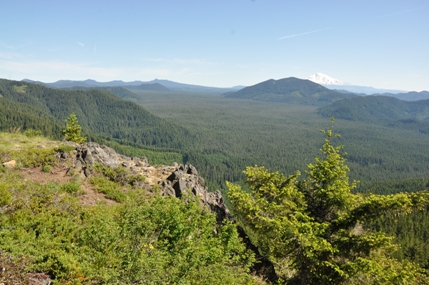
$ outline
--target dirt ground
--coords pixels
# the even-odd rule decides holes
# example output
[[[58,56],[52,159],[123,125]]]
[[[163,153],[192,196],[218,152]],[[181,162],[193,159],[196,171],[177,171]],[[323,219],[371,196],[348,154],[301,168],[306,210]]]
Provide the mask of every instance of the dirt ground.
[[[46,184],[52,182],[61,184],[69,182],[74,177],[66,174],[68,168],[62,167],[58,167],[54,168],[49,172],[43,172],[41,166],[36,168],[26,168],[19,171],[20,175],[25,179],[42,184]],[[82,205],[95,205],[100,202],[104,202],[108,204],[115,204],[116,202],[105,197],[104,194],[96,192],[89,181],[85,179],[81,186],[81,190],[83,190],[84,194],[79,196]]]

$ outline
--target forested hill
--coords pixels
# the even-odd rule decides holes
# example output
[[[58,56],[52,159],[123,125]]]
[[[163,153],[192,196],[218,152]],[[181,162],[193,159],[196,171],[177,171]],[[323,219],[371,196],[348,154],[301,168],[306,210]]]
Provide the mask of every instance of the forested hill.
[[[374,97],[375,95],[382,96],[387,96],[396,98],[401,100],[408,101],[416,101],[429,99],[429,92],[427,91],[415,92],[417,91],[411,91],[413,92],[401,93],[394,94],[392,93],[376,94],[372,94]]]
[[[274,102],[282,102],[309,105],[324,105],[342,99],[355,97],[357,95],[338,92],[326,88],[313,82],[292,77],[278,80],[271,79],[242,89],[236,92],[230,93],[226,93],[224,97],[231,98],[250,99]]]
[[[40,130],[43,134],[47,134],[57,139],[60,139],[61,131],[63,126],[60,121],[51,115],[49,113],[28,104],[16,102],[10,99],[4,98],[0,98],[0,131],[21,130],[33,129],[34,130]]]
[[[139,97],[134,93],[127,89],[128,88],[118,86],[114,87],[86,87],[74,86],[76,87],[66,88],[62,88],[60,89],[69,90],[81,90],[85,91],[86,90],[95,89],[107,91],[112,93],[123,99],[131,101],[135,101],[139,99]]]
[[[0,108],[8,111],[2,112],[0,116],[0,128],[11,127],[6,122],[11,120],[11,107],[16,117],[22,114],[26,123],[35,128],[38,123],[37,129],[43,130],[47,128],[40,125],[65,125],[64,121],[70,114],[74,112],[87,135],[96,135],[128,142],[151,146],[175,148],[182,148],[184,144],[191,146],[195,142],[195,138],[187,129],[164,120],[150,113],[142,107],[131,102],[123,100],[117,96],[109,92],[101,90],[61,90],[48,88],[41,85],[23,82],[0,79]],[[46,132],[49,136],[53,133]],[[41,118],[39,122],[37,118]]]
[[[333,117],[354,121],[359,121],[378,124],[395,121],[406,120],[406,122],[412,122],[413,120],[429,122],[429,100],[413,101],[403,101],[392,97],[380,96],[367,96],[365,97],[357,97],[346,100],[334,102],[331,105],[320,107],[318,111],[319,114],[328,117],[335,116]]]

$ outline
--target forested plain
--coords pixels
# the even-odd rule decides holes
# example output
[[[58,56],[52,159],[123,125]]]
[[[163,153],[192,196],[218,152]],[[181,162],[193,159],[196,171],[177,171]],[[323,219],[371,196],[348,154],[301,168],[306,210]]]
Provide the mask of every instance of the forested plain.
[[[108,144],[124,154],[136,156],[146,156],[154,163],[170,163],[177,161],[195,165],[211,190],[221,189],[226,195],[225,181],[240,182],[245,178],[242,172],[247,166],[262,165],[273,171],[289,174],[301,169],[305,178],[307,165],[318,155],[324,138],[319,131],[330,126],[330,114],[321,114],[317,106],[268,102],[243,99],[226,98],[221,94],[216,94],[145,91],[129,88],[130,94],[122,89],[109,91],[120,93],[118,97],[104,90],[76,91],[55,90],[27,83],[2,81],[0,92],[1,129],[6,130],[12,127],[41,129],[46,135],[55,136],[69,114],[75,112],[83,127],[83,131],[89,139]],[[391,194],[401,192],[413,192],[429,188],[429,135],[419,127],[398,121],[380,124],[369,121],[335,118],[334,131],[342,136],[335,142],[345,146],[347,163],[351,169],[350,178],[360,181],[353,191],[363,193]],[[429,265],[428,249],[425,241],[428,236],[429,218],[425,209],[404,218],[384,217],[371,226],[396,236],[397,240],[403,247],[398,253],[398,258],[407,258],[417,261],[427,269]],[[40,113],[36,116],[28,115],[27,108],[33,108]],[[142,108],[120,99],[121,95],[126,99],[144,107]],[[22,113],[19,119],[10,108]],[[39,127],[34,121],[36,117],[41,118]],[[428,122],[417,122],[424,128]]]

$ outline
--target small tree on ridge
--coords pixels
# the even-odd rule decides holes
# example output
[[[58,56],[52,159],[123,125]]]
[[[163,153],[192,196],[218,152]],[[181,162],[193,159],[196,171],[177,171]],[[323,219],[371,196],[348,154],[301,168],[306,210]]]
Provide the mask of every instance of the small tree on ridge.
[[[79,124],[76,115],[72,112],[66,121],[66,127],[62,132],[66,141],[70,141],[78,143],[83,143],[86,139],[87,138],[81,136],[81,132],[82,128]]]

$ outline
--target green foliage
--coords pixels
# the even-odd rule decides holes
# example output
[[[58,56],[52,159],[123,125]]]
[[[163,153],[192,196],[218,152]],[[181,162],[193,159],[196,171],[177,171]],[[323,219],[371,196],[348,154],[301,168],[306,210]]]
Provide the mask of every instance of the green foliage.
[[[75,150],[75,147],[70,145],[61,145],[55,149],[58,151],[66,153],[74,150]]]
[[[409,215],[405,216],[389,215],[385,215],[381,216],[369,225],[368,227],[375,230],[385,232],[390,235],[395,237],[395,242],[400,245],[399,250],[393,254],[394,256],[401,260],[408,259],[418,264],[429,271],[429,243],[427,242],[429,235],[429,205],[426,208],[420,211],[415,211]]]
[[[9,193],[9,196],[0,195],[0,225],[0,262],[7,267],[7,274],[15,267],[10,263],[10,259],[20,266],[15,268],[22,273],[29,272],[45,272],[53,278],[54,284],[228,284],[255,284],[259,283],[249,274],[249,267],[254,261],[253,254],[247,251],[238,234],[235,226],[228,222],[218,226],[214,215],[198,205],[198,201],[185,196],[186,202],[175,198],[164,198],[150,196],[142,191],[130,191],[125,197],[123,204],[110,205],[82,206],[76,198],[68,194],[71,184],[58,185],[54,183],[43,185],[29,183],[10,171],[0,172],[0,193]]]
[[[55,164],[57,160],[54,155],[56,150],[52,149],[34,148],[26,151],[20,151],[12,152],[12,156],[20,162],[21,162],[24,167],[32,166],[33,167],[46,166]]]
[[[21,101],[16,102],[9,98],[0,98],[0,131],[18,130],[22,129],[27,130],[40,130],[45,135],[57,138],[60,138],[60,133],[61,129],[59,120],[55,118],[46,111],[36,107],[30,103],[20,102]],[[6,90],[2,90],[1,81],[0,82],[0,92],[4,92]]]
[[[74,181],[70,181],[70,182],[62,184],[60,187],[60,190],[66,192],[70,194],[77,194],[79,193],[81,189],[81,185],[78,182]]]
[[[418,266],[406,261],[401,263],[390,256],[395,248],[391,238],[380,232],[373,232],[361,227],[385,213],[400,214],[407,214],[414,208],[420,208],[428,201],[427,192],[390,195],[385,196],[352,194],[351,190],[356,186],[356,182],[349,183],[348,175],[349,169],[345,162],[342,146],[332,146],[331,139],[335,136],[331,129],[325,131],[326,139],[321,151],[324,155],[308,166],[307,178],[299,181],[300,172],[287,177],[276,172],[270,173],[263,167],[248,167],[245,172],[251,193],[242,190],[241,186],[228,183],[228,193],[234,214],[260,252],[275,264],[277,274],[290,284],[417,284],[424,284],[429,281]]]
[[[26,85],[14,85],[13,88],[15,92],[22,93],[26,93],[28,86]]]
[[[44,122],[39,122],[37,116],[32,115],[36,112],[42,114],[42,118],[50,117],[55,126],[60,125],[73,111],[79,119],[83,133],[98,137],[104,137],[122,143],[131,143],[149,146],[179,148],[185,145],[191,146],[195,139],[195,135],[190,133],[187,129],[153,115],[142,107],[131,102],[125,101],[110,92],[93,89],[83,91],[77,90],[61,90],[48,88],[41,85],[26,83],[27,93],[17,93],[13,86],[20,86],[24,83],[0,79],[0,93],[5,97],[0,99],[0,109],[9,110],[4,120],[9,125],[17,124],[11,117],[17,118],[17,122],[24,121],[32,124],[31,128],[44,130],[39,125],[46,127]],[[14,115],[13,108],[2,108],[2,102],[7,102],[7,104],[19,107],[20,112]],[[0,122],[4,119],[1,111],[0,116]],[[56,134],[50,131],[49,135]]]
[[[45,165],[42,167],[42,171],[46,173],[49,173],[51,171],[51,167],[49,165]]]
[[[30,129],[26,129],[28,130],[25,130],[23,134],[30,138],[37,136],[43,136],[42,131],[38,130]]]
[[[0,187],[0,207],[2,207],[10,202],[12,198],[12,196],[2,184]]]
[[[128,169],[125,168],[120,166],[115,168],[110,167],[106,167],[98,163],[97,162],[94,166],[93,170],[97,173],[101,174],[106,177],[111,181],[119,184],[120,185],[124,185],[128,184],[133,185],[134,182],[142,182],[146,179],[145,178],[144,176],[140,174],[136,174],[136,175],[130,173]]]
[[[66,141],[70,141],[78,143],[83,143],[86,139],[87,138],[81,136],[81,133],[82,127],[79,125],[78,120],[75,114],[71,113],[69,117],[66,121],[66,127],[62,132]]]
[[[108,198],[114,200],[118,202],[123,202],[125,199],[125,195],[122,190],[122,188],[120,184],[116,182],[105,179],[107,178],[101,177],[93,177],[89,180],[94,186],[97,192],[105,194],[106,198]]]
[[[396,98],[385,96],[360,96],[346,100],[334,102],[333,104],[319,108],[318,113],[323,116],[327,117],[334,116],[337,118],[355,121],[370,122],[370,123],[387,125],[388,124],[406,125],[409,127],[420,129],[420,128],[424,129],[428,127],[428,123],[419,123],[418,120],[423,121],[428,121],[429,117],[429,100],[411,101],[403,101]]]

